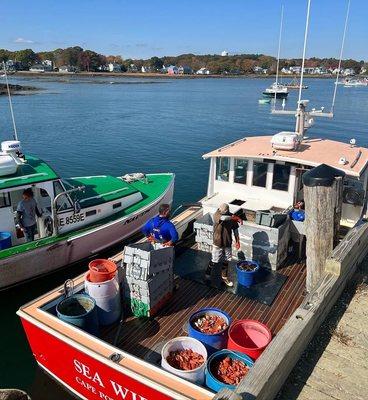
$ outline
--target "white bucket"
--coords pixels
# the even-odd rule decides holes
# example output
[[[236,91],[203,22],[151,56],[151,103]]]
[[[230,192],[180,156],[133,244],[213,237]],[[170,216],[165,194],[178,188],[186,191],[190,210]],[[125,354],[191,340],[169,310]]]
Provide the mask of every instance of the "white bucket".
[[[162,357],[161,362],[161,367],[166,370],[172,373],[193,383],[201,385],[204,383],[205,375],[205,369],[207,361],[207,351],[203,344],[199,341],[193,338],[189,337],[178,337],[168,341],[162,349],[161,354]],[[170,352],[178,350],[185,350],[190,349],[202,355],[204,359],[204,363],[196,369],[192,370],[181,370],[174,368],[167,362],[167,358]]]
[[[98,313],[99,321],[101,325],[108,325],[113,323],[117,321],[121,316],[121,302],[120,289],[117,277],[116,276],[112,279],[104,282],[96,283],[91,282],[87,279],[89,272],[85,275],[85,289],[86,293],[90,295],[96,302]]]

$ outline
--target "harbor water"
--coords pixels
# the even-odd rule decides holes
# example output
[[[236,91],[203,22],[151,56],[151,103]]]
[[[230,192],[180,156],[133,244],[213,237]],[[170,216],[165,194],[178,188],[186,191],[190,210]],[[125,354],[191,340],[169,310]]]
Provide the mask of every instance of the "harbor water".
[[[209,164],[200,157],[210,150],[245,136],[270,135],[283,130],[294,130],[295,119],[291,116],[271,116],[269,104],[258,104],[262,91],[272,83],[272,79],[230,78],[218,79],[171,79],[100,77],[25,77],[11,76],[11,83],[41,87],[40,91],[12,97],[19,136],[24,152],[34,154],[50,163],[62,177],[109,174],[119,176],[129,172],[153,172],[168,171],[176,173],[175,205],[195,201],[205,195]],[[2,347],[0,362],[0,387],[15,387],[27,390],[36,399],[68,399],[74,398],[37,369],[19,320],[15,313],[19,306],[63,283],[65,279],[79,274],[87,269],[87,265],[79,265],[0,293],[0,313],[1,321],[0,340]],[[356,139],[357,145],[368,147],[368,87],[346,88],[339,86],[334,119],[317,119],[315,126],[308,131],[308,137],[318,136],[348,142],[352,138]],[[307,79],[305,83],[309,86],[302,96],[310,100],[311,107],[330,109],[334,86],[332,79]],[[1,96],[0,101],[0,140],[7,140],[12,138],[12,126],[7,97]],[[292,91],[286,102],[286,109],[296,109],[297,91]]]

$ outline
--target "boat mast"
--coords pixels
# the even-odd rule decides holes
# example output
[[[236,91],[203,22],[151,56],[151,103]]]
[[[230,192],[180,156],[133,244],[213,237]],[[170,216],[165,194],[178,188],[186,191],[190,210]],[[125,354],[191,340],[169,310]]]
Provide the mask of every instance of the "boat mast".
[[[274,104],[274,108],[275,107],[277,96],[278,79],[279,73],[280,54],[281,48],[281,43],[283,24],[284,6],[282,3],[281,9],[280,26],[279,33],[278,52],[277,60],[276,77],[276,84],[274,100],[275,100]]]
[[[299,85],[298,103],[296,104],[298,105],[296,117],[296,124],[295,131],[300,135],[302,140],[304,134],[305,110],[305,105],[301,103],[302,89],[304,73],[306,50],[308,35],[310,15],[311,0],[308,0],[307,11],[304,38],[303,53],[302,60],[301,73]]]
[[[11,97],[9,84],[7,76],[6,67],[5,61],[3,61],[3,65],[5,81],[6,83],[8,96],[9,104],[12,120],[14,132],[13,138],[15,139],[13,140],[18,140],[17,130],[15,121],[12,103]]]
[[[301,71],[301,75],[299,85],[299,92],[298,97],[297,108],[296,112],[292,110],[276,110],[274,107],[271,111],[272,114],[291,115],[296,116],[296,121],[295,132],[298,134],[300,142],[303,140],[304,134],[309,127],[313,125],[314,121],[313,117],[322,117],[333,118],[333,112],[324,112],[324,107],[318,110],[314,109],[308,113],[306,109],[309,100],[302,100],[301,96],[302,94],[304,71],[305,62],[306,50],[308,35],[310,14],[311,0],[308,0],[307,7],[307,11],[305,29],[304,36],[303,55]]]

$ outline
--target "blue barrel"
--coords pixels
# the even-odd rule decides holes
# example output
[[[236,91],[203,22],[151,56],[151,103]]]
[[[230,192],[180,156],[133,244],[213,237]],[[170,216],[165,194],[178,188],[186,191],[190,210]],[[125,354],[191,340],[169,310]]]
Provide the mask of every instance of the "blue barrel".
[[[202,308],[190,316],[189,320],[188,329],[188,334],[189,336],[198,340],[203,343],[207,350],[208,354],[210,354],[227,347],[228,329],[231,323],[231,319],[229,315],[225,312],[217,308]],[[203,317],[208,314],[216,315],[223,318],[227,324],[227,328],[220,333],[216,334],[206,334],[201,332],[194,327],[194,323],[198,318]]]
[[[217,379],[214,374],[214,370],[220,361],[226,357],[230,357],[231,359],[235,359],[239,360],[243,362],[250,368],[255,364],[250,357],[242,353],[225,349],[214,353],[208,358],[205,373],[205,381],[207,386],[214,391],[218,393],[221,389],[225,388],[233,390],[236,388],[236,385],[232,385],[224,383]]]
[[[237,274],[237,278],[238,284],[242,285],[243,286],[248,287],[252,286],[252,285],[260,267],[258,263],[252,260],[245,260],[238,262],[236,266]],[[254,268],[252,271],[248,271],[241,269],[241,266],[245,264],[245,263],[254,266]]]
[[[11,234],[10,232],[0,232],[0,250],[3,250],[12,247]]]
[[[86,294],[75,294],[59,302],[56,308],[58,318],[79,328],[93,335],[97,335],[99,330],[98,317],[97,309],[95,300]]]

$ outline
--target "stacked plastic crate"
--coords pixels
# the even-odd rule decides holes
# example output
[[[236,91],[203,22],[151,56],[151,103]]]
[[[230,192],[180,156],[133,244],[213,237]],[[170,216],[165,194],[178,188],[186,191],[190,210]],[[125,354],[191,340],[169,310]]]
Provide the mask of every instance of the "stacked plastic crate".
[[[198,250],[208,252],[212,252],[213,240],[213,218],[211,214],[208,213],[194,222],[195,238],[196,242],[198,245]]]
[[[174,258],[174,249],[171,247],[164,247],[159,244],[152,244],[147,242],[134,244],[125,247],[124,256],[125,271],[124,276],[124,289],[125,303],[130,306],[130,310],[136,317],[149,317],[155,315],[160,308],[165,304],[172,294],[174,286],[173,266]]]

